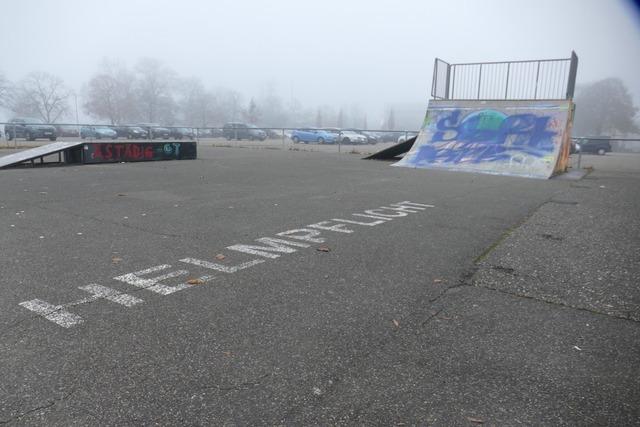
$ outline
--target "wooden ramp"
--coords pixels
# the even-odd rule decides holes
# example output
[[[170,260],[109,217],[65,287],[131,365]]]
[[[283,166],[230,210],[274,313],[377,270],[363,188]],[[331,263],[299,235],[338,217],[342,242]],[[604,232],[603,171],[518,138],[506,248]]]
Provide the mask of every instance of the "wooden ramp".
[[[36,160],[40,160],[40,163],[44,163],[44,157],[55,154],[59,154],[57,163],[68,162],[73,157],[70,152],[74,149],[78,149],[84,142],[83,141],[73,142],[65,142],[61,141],[26,150],[0,157],[0,168],[16,166],[29,162],[32,164],[36,164]]]

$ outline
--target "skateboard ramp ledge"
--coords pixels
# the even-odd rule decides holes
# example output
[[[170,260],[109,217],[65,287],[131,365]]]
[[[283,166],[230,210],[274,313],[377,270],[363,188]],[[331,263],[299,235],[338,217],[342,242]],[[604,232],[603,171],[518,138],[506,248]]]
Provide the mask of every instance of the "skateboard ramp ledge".
[[[0,168],[15,167],[29,163],[33,166],[40,164],[45,164],[44,158],[58,153],[58,162],[67,164],[80,163],[84,164],[107,163],[197,159],[197,143],[193,141],[131,142],[66,142],[60,141],[0,157]],[[40,162],[36,163],[39,158]]]
[[[44,164],[44,157],[56,154],[59,154],[57,163],[73,163],[77,153],[80,151],[80,147],[83,143],[82,141],[78,142],[63,142],[61,141],[25,150],[0,157],[0,168],[15,167],[30,162],[33,166],[38,158],[41,164]]]
[[[363,158],[370,160],[396,160],[402,155],[410,151],[412,147],[415,142],[417,137],[414,136],[406,141],[399,143],[378,152]]]

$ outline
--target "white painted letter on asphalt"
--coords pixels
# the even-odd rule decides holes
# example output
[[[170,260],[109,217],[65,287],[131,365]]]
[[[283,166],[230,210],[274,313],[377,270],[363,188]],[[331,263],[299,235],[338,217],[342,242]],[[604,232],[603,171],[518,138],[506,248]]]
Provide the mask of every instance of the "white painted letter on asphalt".
[[[344,228],[344,224],[339,223],[332,225],[330,221],[321,221],[321,222],[313,224],[308,225],[307,227],[318,229],[338,232],[347,233],[353,233],[353,230],[348,229]]]
[[[301,243],[272,238],[261,238],[256,240],[257,242],[266,244],[267,246],[248,245],[238,244],[226,247],[228,249],[254,255],[262,256],[266,258],[277,258],[281,256],[270,252],[289,253],[293,253],[297,251],[289,246],[303,247],[308,249],[309,245]]]
[[[121,293],[113,289],[103,286],[96,284],[91,284],[79,287],[79,289],[86,291],[90,293],[96,298],[103,298],[116,303],[123,305],[127,307],[131,307],[137,304],[144,302],[143,300],[133,296],[125,293]]]
[[[371,222],[363,222],[350,220],[338,219],[332,219],[332,221],[359,225],[368,226],[374,226],[388,222],[385,220],[379,220]]]
[[[301,229],[296,229],[290,230],[276,234],[279,236],[291,238],[299,240],[306,241],[314,243],[324,243],[326,239],[322,238],[318,238],[321,234],[319,231],[310,229],[303,228]]]
[[[64,310],[62,306],[53,305],[38,299],[28,301],[19,303],[19,305],[40,315],[48,320],[57,324],[65,328],[68,328],[83,322],[83,319],[79,316]]]
[[[174,286],[170,286],[158,283],[161,281],[176,277],[183,276],[188,274],[188,270],[179,270],[171,272],[158,276],[150,278],[141,278],[140,276],[171,268],[171,266],[165,264],[116,277],[113,279],[120,281],[142,288],[144,288],[162,295],[168,295],[193,286],[186,283],[182,283]]]
[[[181,262],[195,265],[197,266],[227,273],[234,273],[240,270],[242,270],[261,263],[266,262],[263,260],[254,260],[233,266],[228,266],[203,260],[192,258],[186,258],[178,260]]]
[[[387,212],[384,212],[380,213],[380,210],[385,208],[381,208],[379,209],[374,209],[363,211],[367,214],[375,215],[383,217],[393,218],[398,217],[403,217],[409,215],[405,212],[397,212],[397,213],[393,215]]]

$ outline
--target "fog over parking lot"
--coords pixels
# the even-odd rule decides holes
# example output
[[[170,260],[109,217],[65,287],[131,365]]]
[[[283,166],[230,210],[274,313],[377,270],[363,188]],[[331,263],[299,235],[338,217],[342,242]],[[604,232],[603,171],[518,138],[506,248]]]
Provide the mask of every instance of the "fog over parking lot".
[[[87,82],[99,71],[106,58],[132,68],[143,58],[155,58],[182,78],[196,77],[208,88],[228,88],[240,94],[243,105],[268,93],[275,94],[287,105],[294,104],[315,111],[324,105],[332,115],[340,110],[353,117],[367,116],[370,129],[381,126],[389,109],[396,108],[396,124],[401,127],[418,127],[430,89],[434,56],[452,62],[493,61],[568,57],[573,49],[580,57],[578,85],[609,77],[620,77],[634,95],[637,104],[640,97],[640,83],[636,77],[640,64],[637,43],[640,38],[640,17],[632,2],[586,0],[525,2],[521,1],[451,1],[445,2],[401,1],[397,2],[328,0],[319,2],[280,1],[132,1],[116,0],[107,2],[22,0],[3,1],[3,23],[0,27],[0,50],[3,58],[0,71],[9,81],[19,81],[32,71],[44,71],[60,77],[79,97],[80,115],[89,118],[84,108]],[[0,119],[8,119],[11,114],[5,110]]]

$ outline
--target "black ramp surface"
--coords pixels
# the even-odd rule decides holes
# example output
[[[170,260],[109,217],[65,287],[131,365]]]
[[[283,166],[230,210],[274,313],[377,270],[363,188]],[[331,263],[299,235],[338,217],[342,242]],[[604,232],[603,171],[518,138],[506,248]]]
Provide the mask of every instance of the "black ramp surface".
[[[83,141],[75,142],[67,142],[61,141],[25,150],[0,157],[0,168],[12,166],[31,160],[57,153],[83,144]]]
[[[417,137],[417,136],[410,138],[407,141],[397,144],[366,157],[363,159],[382,160],[388,160],[393,159],[409,151],[415,142]]]
[[[0,183],[0,420],[31,425],[375,425],[469,425],[469,419],[482,419],[486,425],[595,424],[630,425],[637,423],[639,334],[637,322],[538,300],[473,285],[474,259],[557,194],[567,201],[572,192],[598,192],[604,184],[613,195],[629,196],[618,187],[636,182],[601,182],[585,190],[567,182],[396,168],[346,155],[303,152],[202,147],[199,159],[188,162],[156,162],[6,170]],[[322,241],[296,241],[309,247],[291,246],[295,251],[266,253],[272,257],[230,249],[233,245],[266,246],[256,240],[303,228],[317,231]],[[393,213],[392,204],[405,201],[433,205],[387,221],[374,218]],[[36,300],[61,307],[47,318],[19,304]],[[191,280],[192,286],[165,295],[154,285],[177,286]],[[63,310],[83,320],[64,328],[53,320],[64,323]],[[228,268],[216,270],[181,261],[194,259]],[[265,262],[232,272],[231,268],[259,258]],[[90,300],[103,287],[120,292]],[[157,283],[137,280],[166,277]]]

